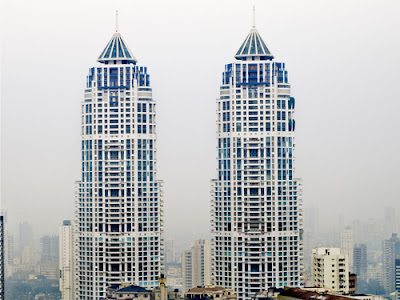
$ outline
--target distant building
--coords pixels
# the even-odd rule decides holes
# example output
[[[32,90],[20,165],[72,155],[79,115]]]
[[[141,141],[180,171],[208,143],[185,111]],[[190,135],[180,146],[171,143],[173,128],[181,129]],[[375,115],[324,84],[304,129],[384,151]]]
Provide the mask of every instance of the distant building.
[[[383,265],[384,264],[380,263],[376,265],[368,265],[367,270],[367,281],[374,280],[378,282],[379,284],[383,286]]]
[[[354,249],[353,251],[354,246],[353,233],[352,229],[348,226],[341,234],[341,253],[344,254],[348,255],[348,259],[349,269],[351,271],[353,271],[353,255]]]
[[[337,292],[349,293],[349,277],[348,256],[345,254],[341,254],[341,250],[338,248],[314,248],[312,252],[311,259],[312,266],[311,267],[312,282],[314,287],[322,287],[329,288]]]
[[[359,244],[354,247],[353,255],[354,263],[353,270],[361,280],[366,280],[367,278],[367,249],[366,244]]]
[[[212,299],[216,300],[217,299],[225,300],[232,299],[236,299],[236,295],[232,289],[228,289],[223,287],[207,286],[203,286],[205,287],[198,287],[190,289],[185,293],[185,299],[207,300]]]
[[[22,249],[21,256],[21,266],[23,271],[31,271],[36,267],[37,263],[37,253],[32,247],[26,246]]]
[[[5,263],[4,258],[4,231],[5,219],[3,215],[1,213],[0,216],[0,299],[3,300],[4,300],[4,281],[5,271],[4,267]]]
[[[61,294],[61,300],[75,300],[74,293],[74,234],[73,221],[65,220],[62,226],[59,227],[59,262],[60,276],[59,287]]]
[[[40,241],[41,243],[41,261],[43,261],[58,260],[59,252],[59,237],[55,235],[51,236],[50,235],[46,235],[46,236],[41,237]]]
[[[210,245],[208,240],[197,240],[193,242],[191,249],[183,252],[182,257],[182,278],[183,292],[186,292],[187,290],[196,286],[202,286],[211,284],[211,250]]]
[[[172,239],[166,239],[165,242],[165,263],[167,264],[174,263],[176,262],[175,255],[174,240]]]
[[[391,238],[383,241],[383,285],[385,290],[387,294],[389,294],[395,291],[395,258],[399,258],[400,252],[400,241],[396,233],[393,233]]]
[[[29,223],[25,222],[19,224],[19,250],[21,251],[26,247],[32,247],[33,245],[33,232],[32,227]]]
[[[384,208],[384,232],[385,236],[389,236],[394,232],[396,232],[396,212],[394,207],[387,206],[385,207]]]

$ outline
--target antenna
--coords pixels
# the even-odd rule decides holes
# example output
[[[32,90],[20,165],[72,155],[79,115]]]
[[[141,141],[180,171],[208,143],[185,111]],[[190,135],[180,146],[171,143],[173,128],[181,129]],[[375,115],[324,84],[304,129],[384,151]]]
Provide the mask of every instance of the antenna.
[[[257,27],[256,26],[256,22],[255,11],[255,5],[253,5],[253,28]]]
[[[118,32],[118,10],[116,10],[116,32]]]

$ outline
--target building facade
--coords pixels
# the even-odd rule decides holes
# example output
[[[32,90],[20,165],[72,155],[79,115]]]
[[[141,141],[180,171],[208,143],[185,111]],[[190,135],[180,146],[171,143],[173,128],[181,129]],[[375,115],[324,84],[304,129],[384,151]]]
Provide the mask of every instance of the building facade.
[[[220,87],[220,96],[217,100],[217,164],[216,177],[212,182],[212,226],[213,284],[234,289],[239,299],[249,299],[257,293],[270,287],[299,286],[302,267],[302,218],[299,182],[295,178],[294,150],[295,146],[295,123],[294,116],[295,100],[291,96],[287,70],[284,63],[276,62],[262,39],[254,25],[235,56],[235,60],[225,66]]]
[[[334,291],[338,292],[349,293],[349,277],[348,254],[341,254],[341,249],[337,248],[314,248],[312,252],[311,259],[312,267],[311,265],[312,286],[332,289]]]
[[[147,67],[137,65],[137,60],[127,46],[117,29],[97,60],[99,64],[89,70],[84,98],[81,104],[81,124],[82,178],[77,188],[76,215],[76,231],[78,243],[76,251],[78,265],[76,278],[77,299],[98,299],[106,296],[106,287],[112,284],[134,283],[145,288],[155,287],[163,265],[163,244],[161,235],[163,228],[163,210],[161,196],[161,182],[156,179],[156,104],[153,98]]]
[[[193,242],[190,250],[183,251],[182,258],[182,286],[184,294],[190,289],[197,286],[211,285],[211,249],[210,244],[208,240],[197,240]]]

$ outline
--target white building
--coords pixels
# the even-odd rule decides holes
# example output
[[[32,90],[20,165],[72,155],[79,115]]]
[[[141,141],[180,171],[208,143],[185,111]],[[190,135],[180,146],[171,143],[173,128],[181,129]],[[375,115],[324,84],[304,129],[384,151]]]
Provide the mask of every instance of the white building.
[[[354,258],[354,247],[353,232],[351,228],[347,227],[341,234],[341,250],[342,254],[347,254],[349,259],[348,258],[349,268],[352,273],[353,272]]]
[[[78,242],[74,240],[74,226],[72,221],[65,220],[62,226],[59,227],[59,268],[60,272],[59,287],[61,294],[61,300],[74,300],[74,252],[75,244]]]
[[[89,70],[85,92],[81,105],[81,162],[82,177],[77,190],[76,214],[77,238],[79,242],[77,246],[78,276],[76,276],[77,299],[98,299],[106,296],[106,287],[111,284],[133,283],[146,288],[152,288],[158,285],[158,280],[163,264],[163,244],[161,235],[163,226],[163,210],[161,198],[161,182],[157,181],[156,170],[156,104],[153,99],[147,67],[137,65],[137,61],[117,29],[97,60],[99,64]]]
[[[198,286],[203,286],[211,284],[211,249],[210,244],[208,240],[197,240],[193,242],[190,250],[183,251],[182,258],[182,286],[184,294],[191,288]]]
[[[342,254],[340,248],[314,248],[312,252],[311,259],[312,266],[311,267],[312,283],[313,287],[320,287],[332,289],[333,291],[347,293],[349,292],[349,277],[348,254]]]
[[[300,279],[302,268],[302,243],[301,239],[302,221],[298,182],[295,178],[295,125],[294,114],[295,100],[290,94],[290,85],[286,68],[284,63],[276,62],[254,25],[245,40],[238,50],[232,63],[227,64],[223,73],[220,96],[217,100],[217,168],[216,177],[212,182],[212,223],[213,284],[234,289],[239,299],[248,299],[269,287],[300,286]]]

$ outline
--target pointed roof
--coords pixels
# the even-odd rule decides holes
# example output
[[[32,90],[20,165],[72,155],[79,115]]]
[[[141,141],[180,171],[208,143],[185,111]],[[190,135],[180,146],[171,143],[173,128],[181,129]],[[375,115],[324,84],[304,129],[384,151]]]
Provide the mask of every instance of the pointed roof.
[[[239,60],[245,60],[249,57],[259,57],[263,60],[271,60],[274,58],[265,44],[254,25],[250,31],[245,40],[237,52],[235,58]]]
[[[127,46],[125,42],[122,37],[118,31],[116,31],[111,38],[107,45],[98,58],[97,61],[101,63],[108,63],[111,61],[126,61],[126,63],[131,63],[136,64],[137,60]]]

